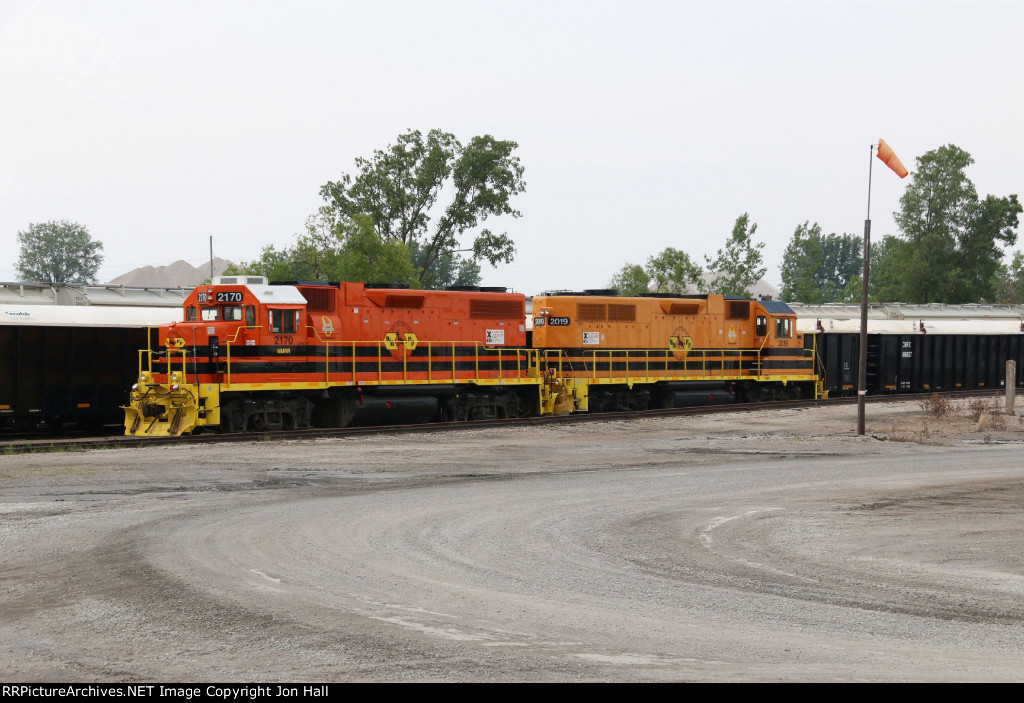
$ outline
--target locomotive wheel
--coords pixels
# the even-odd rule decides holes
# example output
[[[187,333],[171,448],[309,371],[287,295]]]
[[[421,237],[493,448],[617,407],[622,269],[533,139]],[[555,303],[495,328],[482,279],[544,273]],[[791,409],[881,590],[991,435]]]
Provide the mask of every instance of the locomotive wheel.
[[[221,407],[219,431],[230,433],[236,433],[245,431],[245,413],[242,401],[237,399],[223,403]]]

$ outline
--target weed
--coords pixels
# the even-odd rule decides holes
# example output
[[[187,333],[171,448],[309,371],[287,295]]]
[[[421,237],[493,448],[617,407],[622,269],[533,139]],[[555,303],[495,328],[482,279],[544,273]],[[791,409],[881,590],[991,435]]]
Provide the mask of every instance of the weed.
[[[998,431],[1006,429],[1008,424],[1006,415],[998,413],[990,413],[986,412],[981,414],[978,419],[977,428],[978,431],[987,430],[993,430]]]
[[[949,396],[941,394],[935,393],[922,400],[921,403],[922,408],[928,416],[939,419],[946,416],[951,412],[952,406]]]
[[[987,397],[978,397],[970,399],[967,404],[966,410],[968,418],[973,421],[977,421],[985,414],[995,414],[998,409],[998,403],[996,399]]]

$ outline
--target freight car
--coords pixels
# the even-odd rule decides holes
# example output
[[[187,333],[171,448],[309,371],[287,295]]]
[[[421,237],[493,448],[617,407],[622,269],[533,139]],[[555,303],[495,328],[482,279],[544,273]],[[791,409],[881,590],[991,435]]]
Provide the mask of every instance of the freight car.
[[[148,344],[147,329],[177,318],[181,308],[38,304],[30,302],[22,305],[0,304],[0,427],[23,430],[43,425],[55,428],[70,422],[90,427],[119,422],[123,417],[119,409],[126,385],[133,382],[139,348]]]
[[[533,299],[532,334],[528,334],[524,296],[496,289],[429,291],[354,283],[327,284],[298,282],[272,285],[261,277],[221,277],[193,291],[184,303],[183,321],[160,326],[156,345],[144,351],[125,411],[126,435],[177,435],[203,428],[232,432],[286,428],[519,417],[629,408],[665,407],[766,397],[809,397],[816,393],[813,350],[806,350],[793,313],[785,304],[728,298],[722,295],[621,298],[606,290],[546,295]]]
[[[1012,360],[1024,371],[1024,335],[1020,318],[1007,306],[993,310],[991,305],[975,317],[976,306],[958,306],[961,320],[951,316],[923,317],[929,311],[917,306],[901,306],[899,315],[917,314],[916,319],[869,319],[867,339],[866,372],[866,391],[870,395],[1004,389],[1006,362]],[[858,381],[860,338],[860,320],[844,317],[800,319],[805,330],[810,322],[817,332],[813,337],[820,363],[820,373],[823,387],[831,397],[855,395]],[[1014,386],[1024,387],[1024,379],[1018,372]]]

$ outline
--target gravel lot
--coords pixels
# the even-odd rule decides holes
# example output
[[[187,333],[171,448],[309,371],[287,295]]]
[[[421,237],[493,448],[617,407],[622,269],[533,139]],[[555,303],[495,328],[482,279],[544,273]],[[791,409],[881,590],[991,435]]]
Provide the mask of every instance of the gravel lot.
[[[574,681],[1024,681],[1024,429],[1019,418],[994,415],[971,420],[964,402],[944,418],[932,418],[917,404],[869,404],[866,437],[855,436],[856,406],[426,434],[0,456],[0,677],[5,682]]]

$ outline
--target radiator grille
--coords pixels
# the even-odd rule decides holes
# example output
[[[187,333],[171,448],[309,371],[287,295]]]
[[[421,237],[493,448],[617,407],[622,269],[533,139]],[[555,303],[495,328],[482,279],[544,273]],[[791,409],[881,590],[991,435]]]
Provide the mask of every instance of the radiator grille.
[[[749,318],[750,312],[750,301],[727,301],[727,319],[745,319]]]
[[[586,321],[593,322],[606,320],[606,306],[603,304],[587,303],[577,303],[577,319],[580,321]]]
[[[387,295],[385,302],[385,307],[404,308],[422,308],[424,301],[424,296],[406,295]]]
[[[608,320],[615,322],[632,322],[636,320],[636,306],[631,304],[608,304]]]
[[[470,317],[477,319],[522,319],[525,315],[524,304],[517,300],[502,300],[470,299]]]
[[[312,312],[331,313],[335,312],[336,307],[337,289],[324,287],[310,287],[308,288],[300,288],[300,291],[307,301],[307,311]]]

